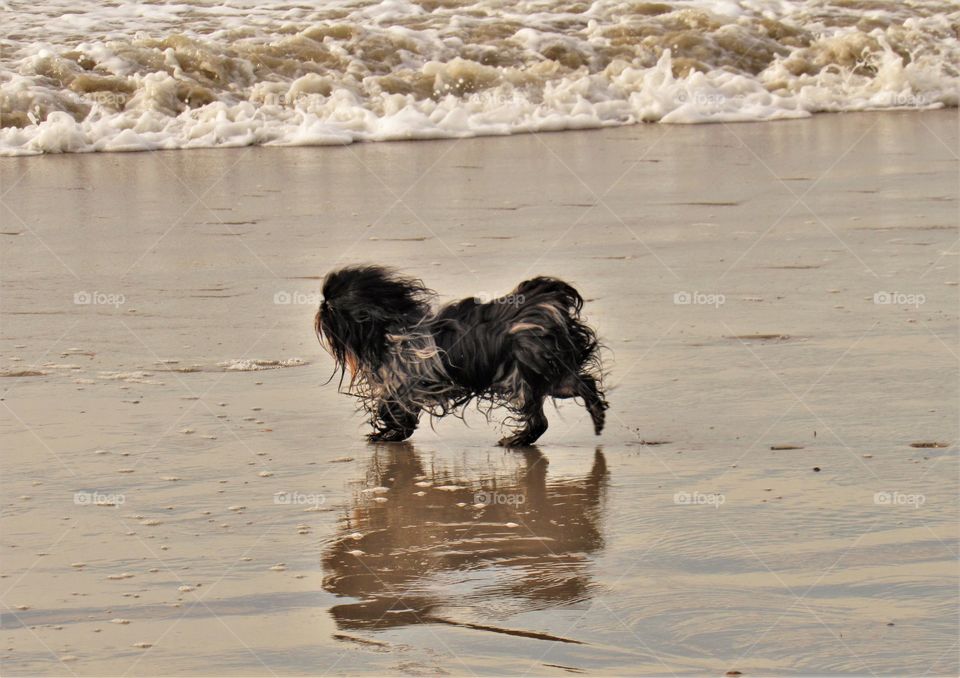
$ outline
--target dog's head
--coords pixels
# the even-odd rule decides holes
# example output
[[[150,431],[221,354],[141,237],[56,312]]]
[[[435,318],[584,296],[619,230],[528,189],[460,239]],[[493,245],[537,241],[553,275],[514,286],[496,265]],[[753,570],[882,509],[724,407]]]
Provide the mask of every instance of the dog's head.
[[[390,269],[378,266],[353,266],[328,273],[324,279],[322,290],[323,299],[315,318],[315,329],[320,340],[329,350],[342,374],[348,369],[354,379],[361,368],[376,368],[383,357],[387,333],[394,333],[417,324],[428,314],[433,293],[419,280],[405,277]]]

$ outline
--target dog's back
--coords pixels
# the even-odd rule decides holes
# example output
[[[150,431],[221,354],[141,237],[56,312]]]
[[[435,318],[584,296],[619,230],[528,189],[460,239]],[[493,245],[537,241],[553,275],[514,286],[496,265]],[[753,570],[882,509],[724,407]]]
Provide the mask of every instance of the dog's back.
[[[516,409],[523,409],[526,403],[537,402],[546,396],[594,398],[600,376],[597,338],[594,331],[579,318],[584,301],[578,291],[566,282],[554,278],[538,277],[521,283],[508,295],[483,303],[471,297],[445,306],[435,316],[433,332],[437,346],[442,352],[446,369],[453,380],[476,393],[488,392],[511,402]],[[602,429],[602,409],[597,405],[594,426]]]

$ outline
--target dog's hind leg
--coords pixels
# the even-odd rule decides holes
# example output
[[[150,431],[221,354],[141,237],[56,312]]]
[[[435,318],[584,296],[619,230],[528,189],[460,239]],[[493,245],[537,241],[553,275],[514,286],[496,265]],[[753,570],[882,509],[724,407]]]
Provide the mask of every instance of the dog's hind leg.
[[[575,375],[571,374],[552,390],[550,395],[557,398],[570,398],[579,397],[583,399],[586,407],[592,418],[596,435],[600,435],[604,427],[605,421],[605,412],[609,405],[604,399],[595,378],[589,375],[581,373]]]
[[[532,445],[548,428],[548,422],[543,410],[544,395],[526,395],[524,401],[520,415],[524,424],[522,428],[511,435],[501,439],[498,444],[505,447],[523,447]]]
[[[605,412],[609,407],[595,379],[588,375],[580,375],[577,380],[579,385],[578,389],[578,393],[584,400],[587,409],[591,416],[594,426],[595,434],[600,435],[604,427],[605,421]]]
[[[376,415],[373,420],[374,431],[366,436],[370,442],[397,442],[405,440],[413,434],[419,422],[419,410],[411,410],[396,402],[390,401],[384,401],[379,404]]]

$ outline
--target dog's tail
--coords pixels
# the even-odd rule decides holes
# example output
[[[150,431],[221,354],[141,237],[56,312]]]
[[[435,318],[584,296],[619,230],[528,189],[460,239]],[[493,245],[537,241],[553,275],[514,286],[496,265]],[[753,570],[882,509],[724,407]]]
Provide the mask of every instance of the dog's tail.
[[[509,330],[511,334],[528,333],[545,339],[549,338],[556,344],[549,353],[554,356],[562,356],[567,359],[561,367],[582,369],[600,368],[598,352],[599,344],[596,334],[580,317],[584,301],[579,292],[566,282],[555,278],[539,277],[520,283],[512,295],[518,312]]]
[[[557,304],[566,311],[568,315],[578,318],[583,306],[584,299],[575,288],[561,280],[549,277],[539,277],[519,283],[515,291],[516,298],[525,303],[529,302],[538,303],[543,302]]]

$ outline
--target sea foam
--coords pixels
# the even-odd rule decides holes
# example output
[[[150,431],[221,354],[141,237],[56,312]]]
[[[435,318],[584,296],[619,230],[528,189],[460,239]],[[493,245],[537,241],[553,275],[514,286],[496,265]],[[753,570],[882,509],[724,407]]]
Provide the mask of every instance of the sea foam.
[[[328,145],[367,141],[444,138],[603,127],[643,122],[688,123],[757,121],[804,117],[822,111],[937,108],[958,105],[960,50],[958,5],[930,0],[907,4],[894,1],[836,5],[824,0],[637,3],[614,0],[544,4],[527,0],[505,6],[494,0],[450,7],[432,0],[262,5],[234,1],[214,6],[125,2],[109,7],[87,0],[68,4],[55,0],[13,13],[0,62],[0,155],[19,155],[58,152],[122,151],[260,145]]]

